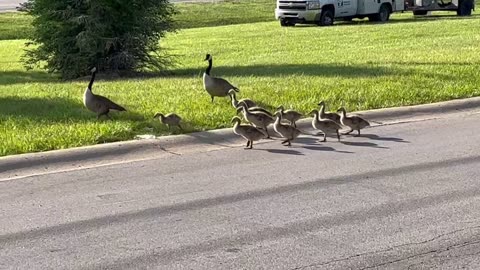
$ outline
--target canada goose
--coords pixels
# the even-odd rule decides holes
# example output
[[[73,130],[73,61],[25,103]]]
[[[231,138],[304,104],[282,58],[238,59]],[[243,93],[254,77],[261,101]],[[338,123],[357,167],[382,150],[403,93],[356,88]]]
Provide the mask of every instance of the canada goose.
[[[248,107],[255,107],[256,105],[256,103],[250,99],[246,98],[239,100],[237,100],[235,92],[235,90],[231,89],[228,93],[231,99],[231,103],[234,108],[236,108],[239,106],[239,102],[244,102],[247,106]]]
[[[268,115],[262,112],[250,112],[244,103],[241,106],[237,108],[237,113],[243,110],[243,114],[246,120],[253,124],[254,126],[258,128],[262,128],[266,132],[267,136],[267,138],[270,138],[270,136],[267,129],[267,126],[273,123],[274,119]]]
[[[232,89],[237,92],[239,92],[239,89],[231,84],[227,81],[221,78],[213,77],[209,74],[212,68],[212,56],[209,54],[207,54],[205,60],[209,62],[209,64],[206,70],[203,75],[203,79],[204,89],[208,92],[211,97],[213,103],[215,95],[219,97],[224,97],[228,95],[228,92]]]
[[[319,118],[322,119],[329,119],[336,122],[337,124],[341,124],[340,119],[340,115],[334,112],[325,112],[325,103],[326,102],[322,101],[318,103],[318,106],[320,106]]]
[[[95,67],[91,70],[92,74],[91,79],[89,84],[84,93],[83,100],[84,104],[86,108],[93,112],[97,113],[97,120],[104,114],[107,118],[111,119],[108,114],[110,110],[126,111],[126,109],[103,96],[93,94],[92,88],[97,70]]]
[[[170,113],[166,115],[158,112],[154,115],[154,119],[158,117],[163,124],[167,125],[169,130],[171,126],[178,126],[183,132],[183,129],[180,124],[180,123],[182,119],[181,117],[174,113]]]
[[[234,133],[241,136],[247,140],[247,144],[246,147],[250,149],[254,148],[253,147],[253,141],[257,141],[267,136],[266,132],[253,126],[249,125],[241,125],[241,119],[237,116],[236,116],[232,118],[232,123],[234,123],[233,130]]]
[[[314,116],[312,122],[312,127],[315,129],[322,131],[324,135],[324,140],[323,138],[322,142],[326,142],[326,139],[327,133],[336,133],[339,142],[340,140],[340,135],[339,131],[342,127],[334,121],[329,119],[323,119],[319,117],[319,111],[317,110],[313,110],[308,114],[313,114]]]
[[[261,112],[266,114],[273,118],[273,114],[271,113],[267,110],[259,106],[257,106],[249,107],[247,103],[243,101],[239,101],[238,104],[237,108],[241,106],[246,106],[250,112]]]
[[[284,106],[280,106],[276,109],[279,110],[282,115],[282,119],[286,119],[287,120],[295,127],[296,127],[296,123],[295,122],[300,119],[303,115],[300,113],[296,111],[292,110],[284,110]]]
[[[283,144],[287,143],[287,146],[291,146],[291,141],[293,140],[300,135],[301,132],[296,128],[290,125],[281,124],[282,117],[282,113],[279,111],[275,112],[276,119],[274,123],[274,131],[287,140],[281,142]]]
[[[368,126],[370,126],[369,122],[358,116],[348,116],[347,118],[346,111],[342,106],[337,112],[341,112],[341,119],[340,117],[341,124],[350,128],[350,129],[351,130],[344,134],[349,134],[355,130],[357,130],[358,134],[358,135],[355,136],[360,136],[360,129],[362,129]]]

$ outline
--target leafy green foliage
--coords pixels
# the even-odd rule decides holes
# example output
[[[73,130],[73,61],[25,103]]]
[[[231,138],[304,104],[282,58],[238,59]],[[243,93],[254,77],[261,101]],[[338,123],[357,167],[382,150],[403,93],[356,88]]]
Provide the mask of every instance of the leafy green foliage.
[[[60,72],[62,77],[68,79],[86,75],[92,66],[97,66],[100,71],[109,71],[113,72],[149,69],[160,70],[169,64],[169,59],[166,55],[161,53],[159,41],[168,32],[173,30],[172,17],[175,12],[173,5],[166,0],[34,0],[30,13],[34,16],[33,24],[34,28],[32,47],[26,53],[25,64],[30,68],[43,63],[49,72]]]

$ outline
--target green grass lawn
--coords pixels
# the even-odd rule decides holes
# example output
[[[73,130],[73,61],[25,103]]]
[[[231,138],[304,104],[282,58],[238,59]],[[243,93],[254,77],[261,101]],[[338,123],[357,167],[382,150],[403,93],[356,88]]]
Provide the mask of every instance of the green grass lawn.
[[[181,3],[175,4],[178,12],[174,17],[176,25],[179,29],[195,28],[224,25],[272,21],[274,20],[274,10],[276,5],[274,0],[223,0],[225,1],[190,3]],[[8,13],[0,13],[0,40],[25,39],[29,38],[32,32],[31,22],[34,18],[24,13],[10,12]]]
[[[147,79],[99,80],[94,86],[94,92],[109,97],[127,108],[127,113],[112,113],[113,121],[97,121],[95,115],[83,108],[82,97],[87,81],[60,82],[53,76],[39,70],[25,71],[20,61],[25,40],[0,40],[0,155],[6,155],[63,148],[129,139],[138,134],[169,134],[168,129],[152,119],[155,112],[176,112],[184,118],[188,132],[228,127],[235,112],[226,98],[219,98],[212,104],[202,85],[201,75],[207,64],[203,60],[207,52],[214,56],[213,74],[224,77],[240,88],[239,98],[249,97],[271,109],[281,104],[306,112],[316,107],[317,101],[325,99],[331,109],[344,105],[349,111],[425,103],[480,95],[480,17],[476,15],[465,19],[455,17],[415,20],[408,13],[394,16],[395,21],[385,24],[353,23],[324,28],[305,26],[282,29],[277,22],[268,22],[188,29],[167,36],[162,45],[176,55],[178,66],[172,69],[174,75]]]

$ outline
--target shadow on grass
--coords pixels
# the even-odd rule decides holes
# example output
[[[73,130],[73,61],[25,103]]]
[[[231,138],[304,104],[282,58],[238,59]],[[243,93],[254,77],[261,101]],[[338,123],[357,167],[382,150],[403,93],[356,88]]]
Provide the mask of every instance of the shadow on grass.
[[[328,77],[359,78],[376,77],[397,75],[411,76],[413,73],[418,74],[418,70],[367,65],[352,65],[330,64],[277,64],[273,65],[234,66],[221,66],[213,67],[212,74],[214,76],[227,77],[232,76],[241,77],[262,76],[269,77],[273,76],[280,77],[291,75],[319,76]],[[178,69],[172,71],[173,76],[182,77],[200,76],[205,71],[202,69]],[[437,76],[441,79],[459,79],[452,75],[441,74],[441,76],[436,74],[428,74],[428,76]]]
[[[0,97],[0,116],[5,117],[19,117],[34,120],[46,120],[54,122],[77,121],[83,120],[84,121],[97,121],[96,114],[86,109],[82,104],[66,98],[29,98],[7,97]],[[143,121],[144,117],[138,113],[129,111],[120,113],[113,111],[110,114],[113,121],[119,120]],[[102,117],[99,121],[111,121]]]
[[[36,71],[5,71],[1,73],[0,80],[0,85],[22,84],[25,83],[50,83],[61,82],[60,77],[56,75],[50,74],[46,72]]]

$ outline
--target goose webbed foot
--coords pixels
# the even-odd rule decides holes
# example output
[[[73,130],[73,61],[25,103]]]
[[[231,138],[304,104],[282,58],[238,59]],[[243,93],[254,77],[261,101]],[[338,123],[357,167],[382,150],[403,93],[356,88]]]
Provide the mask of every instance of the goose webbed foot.
[[[354,135],[354,137],[358,137],[361,136],[360,129],[357,130],[358,134],[356,135]]]

